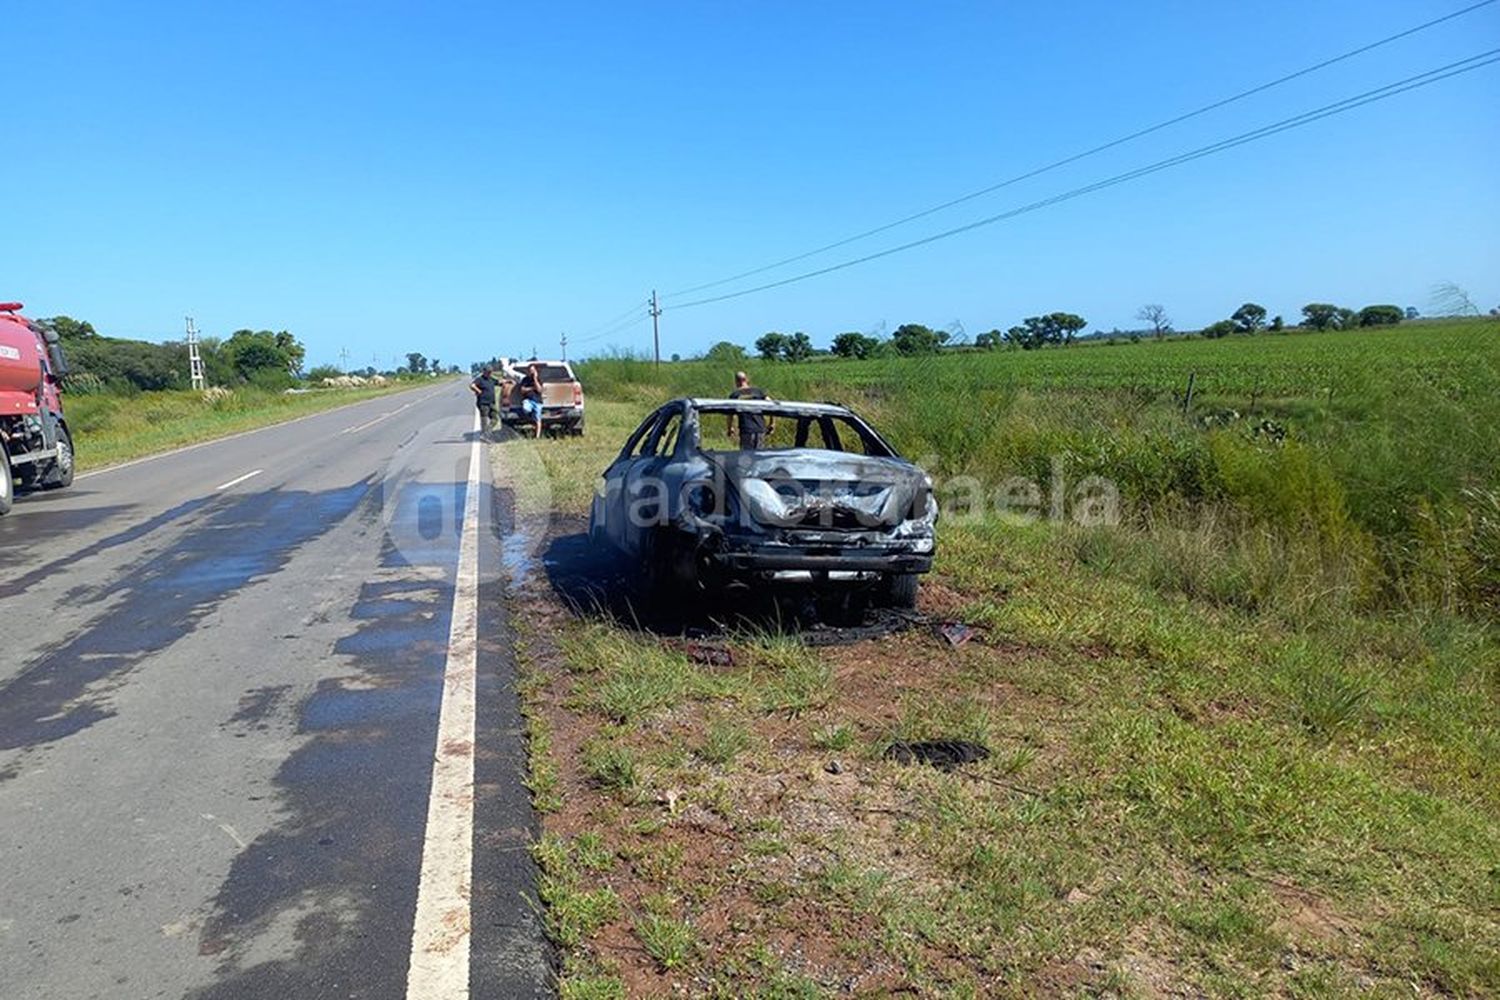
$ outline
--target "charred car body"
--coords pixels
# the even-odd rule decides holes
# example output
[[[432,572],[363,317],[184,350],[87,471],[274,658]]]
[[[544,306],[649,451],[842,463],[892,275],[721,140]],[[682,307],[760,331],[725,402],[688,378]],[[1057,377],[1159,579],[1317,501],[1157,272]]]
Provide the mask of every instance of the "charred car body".
[[[937,511],[930,478],[849,409],[834,404],[691,398],[670,401],[645,418],[602,477],[591,508],[590,537],[597,544],[608,544],[629,558],[646,585],[655,592],[690,587],[715,588],[754,581],[850,584],[874,589],[887,603],[908,607],[915,604],[918,576],[931,569]],[[769,430],[762,447],[741,451],[730,436],[734,420],[757,414]]]

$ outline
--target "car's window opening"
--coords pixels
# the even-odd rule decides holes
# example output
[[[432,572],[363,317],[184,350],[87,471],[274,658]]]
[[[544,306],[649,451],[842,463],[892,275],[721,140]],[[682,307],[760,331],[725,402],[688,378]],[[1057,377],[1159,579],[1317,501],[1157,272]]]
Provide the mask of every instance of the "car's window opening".
[[[646,454],[646,449],[650,442],[655,428],[662,418],[659,410],[644,421],[629,440],[623,450],[623,455],[628,458],[636,458]]]
[[[648,445],[648,453],[660,456],[670,456],[675,452],[678,438],[683,420],[682,410],[678,409],[671,412],[665,416],[658,430],[653,435],[654,440]]]
[[[806,448],[878,457],[892,457],[894,453],[873,433],[849,416],[835,413],[780,412],[773,408],[759,410],[766,416],[772,427],[766,438],[764,449]],[[732,439],[723,436],[725,424],[733,414],[744,411],[738,407],[704,407],[698,410],[701,446],[708,451],[738,451]]]

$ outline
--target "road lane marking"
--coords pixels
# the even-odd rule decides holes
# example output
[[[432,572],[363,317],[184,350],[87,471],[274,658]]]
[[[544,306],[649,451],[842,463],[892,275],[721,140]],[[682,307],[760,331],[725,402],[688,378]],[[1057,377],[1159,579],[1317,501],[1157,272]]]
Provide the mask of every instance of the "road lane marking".
[[[356,432],[366,429],[410,407],[412,404],[408,402],[394,410],[383,413],[373,419],[361,424],[343,429],[339,434],[344,434]]]
[[[462,1000],[469,997],[471,925],[470,894],[472,877],[475,715],[476,705],[478,576],[478,502],[482,446],[477,434],[471,446],[450,628],[406,993],[408,1000]],[[476,409],[473,430],[478,432],[480,418]]]
[[[216,491],[222,491],[263,473],[264,469],[256,469],[221,485],[215,488]]]
[[[280,429],[304,421],[324,417],[343,409],[364,404],[374,400],[361,400],[286,420],[145,456],[76,474],[75,479],[83,479],[128,468],[145,463],[272,430]],[[418,402],[440,394],[444,390],[440,389],[419,398]]]

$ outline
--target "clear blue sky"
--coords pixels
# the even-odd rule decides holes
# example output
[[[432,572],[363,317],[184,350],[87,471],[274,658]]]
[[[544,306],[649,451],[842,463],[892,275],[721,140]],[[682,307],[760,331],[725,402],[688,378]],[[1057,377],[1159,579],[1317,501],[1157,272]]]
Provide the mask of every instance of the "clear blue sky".
[[[50,3],[7,6],[1,188],[7,235],[0,247],[0,297],[24,300],[31,315],[73,314],[116,336],[178,337],[186,313],[209,335],[246,327],[293,330],[317,363],[348,349],[356,366],[413,349],[462,364],[495,353],[555,352],[560,330],[580,340],[638,302],[804,251],[974,190],[1466,5],[1467,0],[1271,0],[1253,5],[1154,0],[1035,3],[1007,2],[420,4],[346,3]],[[806,330],[820,346],[841,330],[960,320],[970,336],[1039,311],[1074,310],[1099,328],[1130,327],[1141,303],[1163,302],[1181,327],[1206,324],[1251,298],[1290,318],[1308,300],[1426,306],[1434,282],[1461,283],[1486,309],[1500,302],[1500,69],[1497,65],[1254,145],[837,274],[709,306],[663,314],[663,354],[694,352],[723,337],[747,344],[766,330]],[[1500,45],[1499,4],[1182,125],[803,264],[831,263],[1036,200]],[[649,321],[585,346],[650,349]]]

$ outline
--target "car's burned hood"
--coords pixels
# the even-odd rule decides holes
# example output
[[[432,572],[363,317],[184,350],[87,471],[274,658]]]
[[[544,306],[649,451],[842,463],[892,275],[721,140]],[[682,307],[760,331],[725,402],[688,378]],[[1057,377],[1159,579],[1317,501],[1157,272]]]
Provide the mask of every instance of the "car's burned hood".
[[[714,457],[754,521],[766,526],[862,529],[893,527],[909,520],[930,519],[930,481],[921,470],[902,459],[871,457],[813,449],[782,450],[728,453]]]

